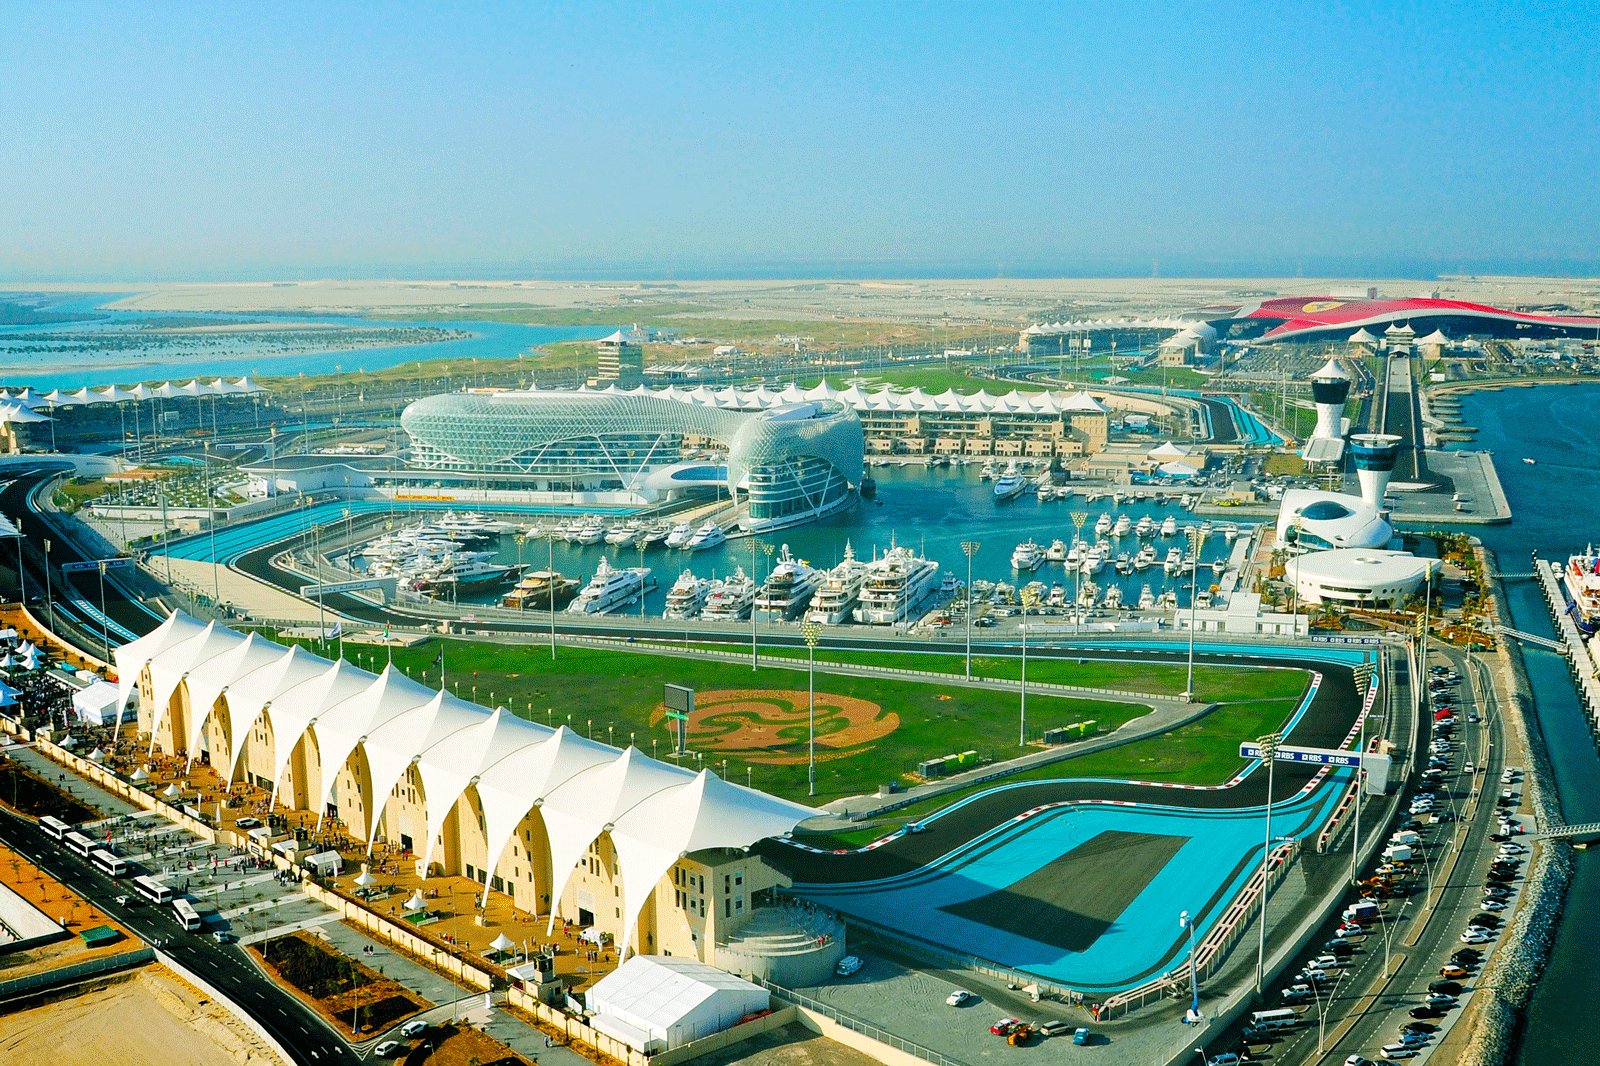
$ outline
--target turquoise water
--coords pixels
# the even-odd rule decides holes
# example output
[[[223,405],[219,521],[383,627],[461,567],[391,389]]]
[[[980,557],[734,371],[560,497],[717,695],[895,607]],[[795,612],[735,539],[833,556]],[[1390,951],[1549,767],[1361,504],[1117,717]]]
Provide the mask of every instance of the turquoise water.
[[[1531,552],[1560,560],[1592,541],[1600,541],[1600,503],[1594,458],[1600,451],[1600,385],[1556,385],[1464,396],[1463,421],[1480,429],[1474,448],[1492,449],[1515,518],[1512,525],[1474,529],[1509,571],[1526,571]],[[1530,1007],[1519,1061],[1527,1066],[1585,1066],[1596,1061],[1589,1013],[1600,998],[1600,970],[1594,966],[1594,945],[1600,942],[1600,851],[1577,852],[1577,870],[1552,957]],[[1600,759],[1563,658],[1535,647],[1523,649],[1534,693],[1538,723],[1552,755],[1565,820],[1571,824],[1600,820]],[[1531,581],[1514,581],[1506,589],[1516,627],[1553,636],[1553,625],[1541,594]],[[1537,466],[1521,463],[1522,457],[1536,458]]]

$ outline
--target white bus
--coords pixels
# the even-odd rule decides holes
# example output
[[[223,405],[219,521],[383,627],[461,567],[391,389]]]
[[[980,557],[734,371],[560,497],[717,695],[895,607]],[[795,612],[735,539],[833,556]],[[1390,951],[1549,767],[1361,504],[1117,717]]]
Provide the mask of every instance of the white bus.
[[[87,858],[91,852],[98,846],[96,842],[84,834],[73,831],[67,833],[63,839],[67,847],[76,854]]]
[[[114,878],[121,878],[128,872],[128,863],[122,858],[107,850],[96,850],[90,853],[90,858],[94,865]]]
[[[1285,1008],[1254,1012],[1250,1018],[1250,1024],[1263,1029],[1280,1029],[1294,1027],[1300,1022],[1300,1016],[1295,1010]]]
[[[172,907],[182,927],[187,931],[199,931],[202,927],[199,914],[186,898],[176,897],[172,899]]]
[[[73,826],[52,816],[46,816],[40,819],[40,827],[46,834],[59,841],[64,839],[67,834],[73,831]]]
[[[173,889],[149,876],[138,876],[133,879],[133,888],[139,895],[153,903],[160,905],[170,903],[174,896]]]

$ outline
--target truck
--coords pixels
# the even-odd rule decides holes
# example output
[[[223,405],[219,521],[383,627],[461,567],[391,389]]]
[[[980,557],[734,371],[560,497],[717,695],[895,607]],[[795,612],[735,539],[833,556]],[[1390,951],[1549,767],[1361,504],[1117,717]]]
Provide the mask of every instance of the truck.
[[[1375,921],[1379,915],[1379,907],[1377,903],[1371,901],[1363,900],[1348,906],[1342,913],[1342,918],[1346,921],[1362,922]]]
[[[1414,855],[1414,850],[1410,845],[1398,844],[1386,848],[1383,854],[1384,858],[1392,862],[1406,862],[1411,861]]]
[[[1390,844],[1414,846],[1421,844],[1421,838],[1415,831],[1407,830],[1402,830],[1391,835]]]

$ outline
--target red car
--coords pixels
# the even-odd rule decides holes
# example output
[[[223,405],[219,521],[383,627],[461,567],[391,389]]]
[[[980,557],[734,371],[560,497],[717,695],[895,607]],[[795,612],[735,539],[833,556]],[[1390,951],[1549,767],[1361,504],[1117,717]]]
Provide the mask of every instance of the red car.
[[[990,1029],[991,1034],[1005,1036],[1022,1023],[1020,1018],[1003,1018],[992,1025]]]

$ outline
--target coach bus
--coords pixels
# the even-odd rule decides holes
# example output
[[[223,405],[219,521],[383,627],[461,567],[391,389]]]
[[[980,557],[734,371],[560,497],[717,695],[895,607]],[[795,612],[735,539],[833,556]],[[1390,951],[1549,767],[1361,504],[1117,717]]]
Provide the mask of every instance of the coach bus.
[[[174,897],[173,889],[149,876],[139,876],[134,878],[132,883],[135,890],[140,896],[158,905],[170,903]]]
[[[63,839],[67,847],[75,853],[86,858],[98,846],[94,840],[79,832],[74,831],[67,833]]]
[[[59,841],[63,840],[68,833],[74,831],[72,825],[52,816],[46,816],[40,819],[40,827],[48,835],[54,839]]]
[[[183,928],[188,931],[198,931],[202,928],[200,917],[198,913],[186,898],[174,897],[172,901],[172,906],[177,917]]]
[[[127,861],[108,850],[94,850],[89,857],[94,865],[114,878],[122,878],[129,870]]]

